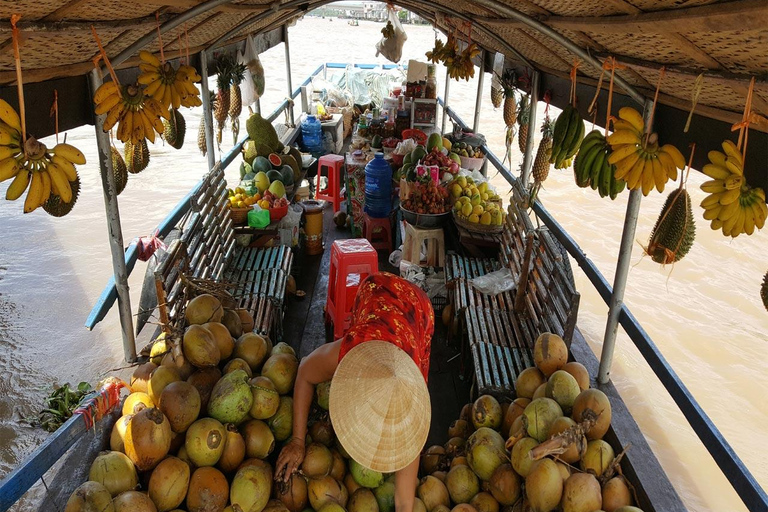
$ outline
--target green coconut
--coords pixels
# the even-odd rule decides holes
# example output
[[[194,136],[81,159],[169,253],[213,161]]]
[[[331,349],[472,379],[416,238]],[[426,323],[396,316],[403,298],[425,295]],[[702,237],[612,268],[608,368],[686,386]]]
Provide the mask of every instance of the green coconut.
[[[470,467],[477,474],[479,478],[485,481],[489,480],[498,466],[506,461],[507,457],[504,440],[498,432],[487,427],[481,427],[470,436],[467,443],[467,459]]]
[[[355,482],[362,487],[374,489],[381,485],[384,480],[383,474],[379,472],[366,468],[354,460],[350,460],[349,465],[349,469]]]
[[[261,374],[269,378],[273,383],[279,394],[283,395],[288,393],[292,390],[298,371],[298,360],[294,355],[286,353],[277,353],[269,357],[262,368]]]
[[[501,427],[502,421],[502,411],[499,402],[493,397],[489,395],[483,395],[474,402],[472,408],[472,420],[475,428],[488,427],[497,430]]]
[[[271,380],[268,377],[260,376],[252,379],[250,382],[253,401],[250,411],[250,416],[256,419],[263,419],[265,420],[274,416],[277,411],[280,404],[280,396]]]
[[[249,465],[238,470],[230,486],[230,502],[233,508],[237,507],[244,512],[260,512],[265,508],[269,500],[272,486],[272,469],[268,466],[261,466]]]
[[[187,431],[185,439],[185,449],[189,458],[197,467],[212,466],[216,464],[223,453],[225,446],[226,431],[224,427],[218,420],[211,418],[201,418],[193,423]]]
[[[547,397],[555,400],[562,409],[565,414],[570,414],[575,400],[581,391],[579,384],[573,375],[564,370],[556,370],[550,377],[547,383],[545,393]]]
[[[530,436],[540,442],[547,439],[552,423],[559,417],[563,416],[563,412],[558,403],[549,398],[536,398],[525,408],[524,415],[527,421],[527,431]]]
[[[212,391],[207,410],[211,417],[223,423],[240,424],[247,418],[253,402],[253,395],[249,383],[249,378],[246,372],[242,370],[236,370],[225,375],[217,382]]]
[[[269,426],[278,441],[284,441],[289,438],[292,432],[293,412],[293,402],[292,397],[284,396],[281,397],[277,412],[268,421]]]
[[[446,480],[445,484],[453,503],[459,504],[464,503],[468,503],[480,490],[480,484],[477,476],[468,466],[462,465],[457,465],[450,470],[446,476]]]
[[[317,385],[315,390],[317,402],[320,407],[325,410],[329,410],[329,397],[330,391],[331,381],[326,381]]]
[[[379,512],[395,512],[395,485],[391,482],[385,482],[373,491],[379,508]]]

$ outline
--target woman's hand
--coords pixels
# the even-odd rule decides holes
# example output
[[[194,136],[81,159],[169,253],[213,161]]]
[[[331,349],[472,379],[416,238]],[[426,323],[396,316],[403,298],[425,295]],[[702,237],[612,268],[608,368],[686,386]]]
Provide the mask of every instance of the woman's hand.
[[[291,476],[297,471],[305,456],[305,441],[294,436],[289,443],[282,450],[277,460],[275,478],[276,481],[282,481],[287,483]]]

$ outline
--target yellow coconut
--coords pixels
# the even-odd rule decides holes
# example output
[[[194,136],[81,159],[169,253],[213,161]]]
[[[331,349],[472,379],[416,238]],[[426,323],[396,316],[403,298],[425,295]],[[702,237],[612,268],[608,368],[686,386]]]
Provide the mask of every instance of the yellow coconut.
[[[477,476],[467,465],[458,465],[450,470],[446,477],[445,485],[448,490],[451,499],[453,503],[468,503],[480,490],[480,484]]]
[[[170,383],[180,381],[181,379],[176,369],[168,366],[159,366],[153,373],[148,383],[148,389],[147,393],[151,399],[155,407],[159,405],[161,393]]]
[[[562,369],[572,375],[576,380],[581,391],[590,388],[590,379],[589,374],[585,366],[578,362],[573,361],[565,364]]]
[[[465,450],[466,440],[460,437],[456,437],[448,440],[444,446],[446,453],[449,457],[463,457],[465,454]]]
[[[106,451],[101,453],[94,459],[89,471],[89,480],[97,482],[103,485],[110,493],[113,497],[118,495],[123,492],[136,489],[139,483],[137,473],[133,463],[126,455],[120,452],[112,451]]]
[[[159,463],[157,467],[153,470],[149,480],[148,489],[148,494],[157,507],[159,512],[165,512],[177,508],[184,500],[187,494],[190,478],[190,468],[186,463],[176,457],[170,456]]]
[[[162,360],[161,366],[167,366],[175,368],[182,380],[186,380],[197,368],[192,365],[181,353],[179,358],[175,356],[173,350],[164,356]]]
[[[314,510],[320,510],[327,502],[333,502],[346,505],[348,499],[348,495],[345,487],[330,476],[324,476],[322,477],[310,479],[308,483],[308,497],[310,504]]]
[[[573,405],[572,417],[577,423],[581,423],[587,415],[586,411],[590,410],[597,415],[597,421],[595,425],[586,432],[586,437],[591,440],[596,439],[601,439],[609,429],[611,421],[611,405],[606,395],[601,391],[597,389],[587,389],[579,394],[576,398]]]
[[[566,344],[558,335],[550,333],[543,333],[537,339],[534,344],[533,356],[536,367],[547,377],[548,377],[557,370],[562,369],[567,362],[568,356],[568,350]]]
[[[144,392],[133,392],[126,397],[123,404],[122,413],[124,415],[134,414],[145,407],[154,407],[154,403],[148,394]],[[138,410],[134,409],[138,406]]]
[[[477,512],[499,512],[500,508],[499,502],[495,499],[491,493],[487,492],[480,492],[470,501],[470,505],[474,507]],[[414,511],[417,509],[414,506]]]
[[[270,356],[265,362],[261,371],[262,375],[269,378],[275,386],[275,389],[282,395],[289,393],[293,388],[298,369],[298,360],[295,356],[285,353],[281,353]]]
[[[209,322],[201,325],[211,333],[219,349],[221,360],[225,360],[230,357],[234,349],[234,340],[228,329],[224,324],[217,322]]]
[[[240,308],[234,310],[238,315],[240,319],[243,333],[247,333],[253,331],[255,325],[253,317],[250,312],[244,309]]]
[[[171,346],[166,339],[166,335],[164,331],[158,335],[158,336],[153,342],[150,351],[150,361],[159,366],[162,362],[164,356],[171,351]]]
[[[265,422],[258,420],[250,420],[243,424],[240,428],[245,441],[246,451],[246,456],[250,458],[256,458],[263,459],[273,452],[275,445],[275,438],[273,433]]]
[[[244,438],[234,425],[228,423],[225,427],[226,431],[224,446],[224,450],[217,464],[218,469],[225,473],[229,473],[233,472],[238,468],[245,458],[246,447]]]
[[[512,505],[520,499],[521,491],[521,483],[511,464],[505,463],[498,467],[489,481],[489,485],[490,491],[494,499],[501,505],[506,506]]]
[[[339,450],[331,449],[331,453],[333,457],[333,464],[330,472],[330,476],[339,481],[342,482],[347,472],[347,467],[346,462],[338,451]]]
[[[601,439],[596,439],[588,442],[586,451],[581,460],[581,470],[591,472],[596,476],[600,477],[610,465],[615,456],[614,450],[608,443]]]
[[[516,443],[512,450],[511,459],[511,463],[515,471],[524,478],[527,477],[534,462],[530,455],[530,451],[539,444],[534,438],[526,437]]]
[[[221,356],[218,346],[212,334],[205,328],[200,325],[192,325],[185,330],[182,344],[184,356],[194,367],[203,368],[216,366],[220,362]]]
[[[537,388],[546,382],[546,378],[539,369],[533,367],[527,368],[520,373],[515,383],[515,392],[518,398],[526,398],[531,399]]]
[[[159,366],[151,362],[147,362],[137,367],[134,371],[131,378],[130,384],[132,392],[147,392],[147,384],[152,373]]]
[[[473,403],[472,410],[472,418],[473,424],[476,429],[483,427],[488,427],[497,430],[501,427],[502,419],[503,420],[501,406],[497,400],[490,395],[482,395]]]
[[[200,467],[191,475],[186,501],[186,505],[189,512],[206,512],[223,510],[227,504],[229,496],[229,485],[225,476],[218,469],[211,467]]]
[[[302,471],[304,475],[310,478],[318,478],[323,477],[329,474],[333,466],[333,455],[327,447],[318,443],[312,443],[305,449],[305,456],[301,466]]]
[[[249,379],[253,377],[253,374],[250,365],[244,360],[240,358],[232,358],[224,367],[222,373],[225,375],[232,372],[236,370],[243,370],[247,375]]]
[[[351,496],[359,489],[364,488],[357,483],[351,473],[348,473],[344,478],[343,482],[347,490],[349,495]]]
[[[308,503],[308,485],[306,479],[302,476],[298,474],[293,474],[287,483],[280,482],[276,482],[274,494],[290,512],[300,512],[305,509]]]
[[[240,317],[236,311],[228,309],[225,309],[221,322],[222,324],[226,326],[232,338],[236,338],[240,337],[243,333],[243,326]]]
[[[170,448],[172,433],[168,420],[160,410],[155,408],[147,408],[134,415],[127,428],[124,439],[125,452],[139,471],[146,471],[155,467],[168,453]]]
[[[563,370],[556,370],[550,377],[546,386],[546,396],[556,401],[561,407],[565,414],[570,414],[572,409],[573,403],[581,390],[577,381],[571,374]]]
[[[431,474],[447,464],[447,458],[445,449],[443,446],[435,445],[426,449],[421,456],[421,463],[420,463],[423,473],[427,474]]]
[[[561,407],[553,400],[549,398],[536,398],[525,408],[524,415],[527,421],[527,431],[529,435],[538,441],[542,442],[547,439],[549,431],[553,422],[559,417],[564,416]]]
[[[212,295],[208,294],[201,294],[189,301],[186,307],[185,313],[185,317],[188,325],[199,325],[211,322],[220,322],[224,313],[223,307],[218,299]]]
[[[544,383],[537,388],[532,397],[532,401],[538,398],[542,398],[546,397],[546,389],[547,385],[548,384]]]
[[[267,377],[260,376],[254,378],[250,381],[251,389],[253,396],[253,403],[249,414],[256,419],[268,419],[275,415],[280,404],[280,396],[271,380]]]
[[[114,424],[111,432],[110,441],[110,449],[113,451],[124,452],[124,439],[127,428],[134,414],[128,414],[120,417]]]
[[[90,481],[86,481],[76,489],[67,501],[64,512],[114,512],[114,506],[112,502],[112,496],[107,488],[98,482]]]
[[[447,489],[443,483],[433,476],[426,476],[421,480],[417,490],[417,494],[424,504],[428,512],[433,512],[435,508],[441,505],[446,507],[450,506],[450,497]]]
[[[271,344],[261,335],[251,332],[247,332],[237,339],[232,356],[238,358],[245,360],[249,365],[254,374],[259,372],[271,349]]]
[[[592,475],[588,473],[574,473],[569,477],[564,486],[561,505],[563,512],[590,512],[601,509],[602,505],[602,497],[600,485],[597,479]]]
[[[190,383],[183,381],[169,383],[160,395],[159,408],[165,415],[168,419],[172,430],[177,433],[184,433],[194,421],[198,418],[201,408],[201,402],[198,390]]]
[[[576,463],[581,457],[587,446],[586,438],[582,437],[582,442],[576,443],[571,443],[563,453],[557,456],[566,463],[572,464]],[[562,416],[555,419],[550,428],[549,433],[549,437],[559,434],[576,425],[576,424],[570,417]]]
[[[379,508],[374,494],[372,490],[365,488],[360,488],[351,495],[348,502],[348,512],[378,512]],[[417,512],[417,505],[414,504],[413,512]],[[421,507],[426,511],[423,503],[421,503]]]
[[[456,467],[454,466],[462,465],[469,466],[467,458],[463,456],[458,456],[460,457],[455,457],[451,460],[450,467],[451,468]]]
[[[127,491],[114,498],[113,503],[115,512],[157,512],[157,508],[150,498],[146,494],[136,491]]]
[[[559,471],[554,461],[546,458],[536,462],[525,480],[525,486],[526,494],[531,508],[533,512],[549,512],[555,510],[560,503],[563,493],[563,481]]]
[[[607,481],[603,486],[602,491],[602,507],[605,512],[614,512],[621,507],[632,506],[632,501],[631,492],[626,482],[622,476],[617,476]]]
[[[212,418],[201,418],[196,421],[188,428],[185,439],[185,448],[188,456],[193,463],[198,467],[209,466],[214,466],[219,460],[224,450],[226,433],[224,426],[218,421]]]
[[[512,425],[517,417],[522,415],[526,406],[532,401],[528,398],[517,398],[509,405],[505,413],[502,425],[501,432],[502,436],[506,438],[515,433],[511,431]]]

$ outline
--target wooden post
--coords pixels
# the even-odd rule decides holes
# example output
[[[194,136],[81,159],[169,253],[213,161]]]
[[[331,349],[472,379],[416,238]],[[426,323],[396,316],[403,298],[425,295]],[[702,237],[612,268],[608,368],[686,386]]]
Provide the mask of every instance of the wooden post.
[[[524,300],[527,289],[528,278],[532,262],[532,253],[534,242],[534,236],[533,232],[528,232],[526,236],[526,247],[522,269],[518,283],[514,306],[515,313],[522,313],[525,308],[525,304]]]
[[[291,125],[295,125],[294,112],[292,101],[293,92],[292,85],[292,75],[290,57],[290,52],[288,32],[288,25],[283,25],[283,37],[285,48],[285,53],[286,73],[288,94],[288,98],[291,103],[288,105],[289,114],[289,118]]]
[[[208,83],[209,74],[208,73],[208,56],[206,51],[200,52],[201,70],[202,79],[201,83],[203,110],[203,114],[201,122],[205,122],[206,146],[206,152],[208,160],[208,171],[212,171],[216,163],[213,124],[213,115],[211,107],[210,97]]]
[[[108,133],[103,128],[106,114],[95,116],[95,128],[106,213],[114,277],[118,298],[118,306],[120,319],[125,360],[129,363],[136,361],[136,350],[128,282],[128,275],[125,259],[125,252],[112,164],[111,151],[111,146]],[[103,82],[100,69],[96,68],[88,75],[92,91],[96,91]]]

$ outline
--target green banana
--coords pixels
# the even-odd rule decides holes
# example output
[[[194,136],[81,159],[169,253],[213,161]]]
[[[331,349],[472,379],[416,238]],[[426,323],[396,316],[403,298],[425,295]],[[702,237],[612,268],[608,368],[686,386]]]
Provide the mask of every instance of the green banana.
[[[566,153],[565,158],[570,158],[574,156],[580,148],[581,141],[583,140],[585,131],[585,125],[580,116],[577,121],[577,128],[576,135],[572,144],[570,148]]]
[[[594,159],[590,168],[590,173],[591,187],[593,190],[597,190],[599,185],[599,174],[602,169],[602,165],[605,158],[606,158],[606,152],[602,147],[597,153],[596,158]]]
[[[570,120],[570,109],[573,109],[569,104],[556,120],[553,135],[552,156],[550,159],[550,163],[556,163],[555,156],[558,155],[562,148],[562,144],[568,129],[568,124]]]
[[[610,195],[611,191],[610,186],[612,177],[614,173],[611,167],[613,167],[607,162],[607,158],[604,158],[602,164],[602,169],[600,175],[600,181],[601,197],[605,197]]]
[[[591,185],[591,174],[594,163],[600,152],[603,152],[603,146],[599,144],[594,144],[585,151],[578,154],[583,156],[582,157],[583,162],[580,171],[581,181],[585,183],[585,187]]]

